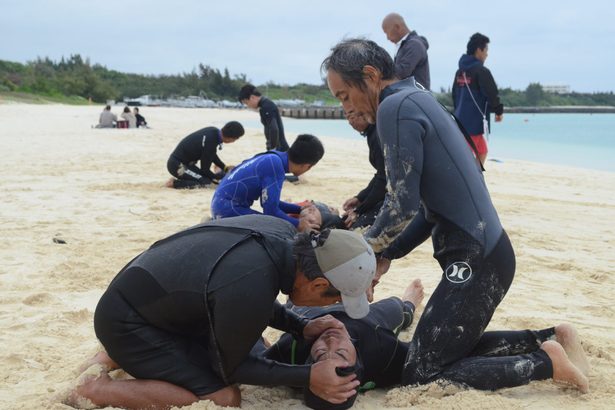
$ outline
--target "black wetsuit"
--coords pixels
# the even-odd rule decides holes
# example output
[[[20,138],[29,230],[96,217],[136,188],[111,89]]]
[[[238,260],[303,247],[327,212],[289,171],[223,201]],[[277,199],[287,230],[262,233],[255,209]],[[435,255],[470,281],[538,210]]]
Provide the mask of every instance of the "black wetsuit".
[[[194,132],[183,139],[178,145],[170,156],[167,163],[167,168],[170,173],[178,179],[174,181],[174,188],[192,188],[209,185],[216,179],[221,178],[210,170],[212,163],[224,170],[225,165],[220,159],[217,154],[217,149],[221,148],[222,142],[220,130],[214,127],[207,127]],[[196,166],[196,161],[200,161],[200,168]]]
[[[433,97],[411,78],[389,85],[381,92],[377,118],[378,131],[385,159],[389,189],[382,208],[374,223],[365,236],[377,252],[384,251],[409,224],[418,224],[406,240],[413,245],[421,242],[431,233],[435,257],[443,270],[442,279],[432,295],[419,322],[408,352],[402,379],[403,384],[427,383],[440,377],[454,366],[457,372],[462,373],[461,365],[474,366],[465,359],[476,347],[496,308],[510,287],[515,271],[515,258],[513,250],[492,203],[479,166],[453,117]],[[482,364],[472,368],[476,374],[489,367]]]
[[[372,224],[382,205],[386,192],[386,175],[384,158],[380,144],[376,126],[371,125],[362,133],[366,138],[369,150],[369,162],[376,171],[366,188],[356,195],[361,204],[354,209],[358,215],[356,220],[352,225],[351,229],[367,226]]]
[[[233,383],[306,387],[309,383],[310,366],[291,366],[273,362],[264,358],[249,357],[250,351],[268,325],[289,332],[300,339],[307,320],[302,319],[276,302],[278,291],[287,294],[292,290],[295,273],[292,245],[296,230],[290,223],[274,217],[249,215],[200,224],[157,242],[122,269],[98,302],[94,319],[96,334],[111,358],[135,378],[162,380],[185,388],[198,396],[206,395]]]
[[[269,150],[274,150],[273,149],[284,152],[288,150],[289,146],[286,140],[282,120],[278,108],[274,102],[262,96],[258,104],[261,122],[264,127],[264,131],[266,138],[266,149]]]
[[[335,305],[324,307],[292,307],[293,311],[302,317],[312,319],[331,314],[345,325],[363,365],[361,384],[363,389],[392,387],[401,383],[402,368],[411,344],[397,339],[399,332],[409,327],[412,322],[415,308],[410,302],[403,302],[395,296],[370,304],[370,312],[365,318],[357,320],[352,319],[346,315],[341,305]],[[441,374],[441,381],[448,381],[483,390],[495,390],[500,388],[524,385],[533,380],[543,380],[552,377],[552,368],[545,352],[539,349],[543,342],[554,338],[555,333],[554,328],[540,330],[506,331],[485,332],[467,359],[461,360]],[[290,364],[305,363],[310,354],[311,344],[301,340],[294,340],[291,334],[284,334],[278,341],[268,349],[260,346],[255,350],[269,359]],[[477,366],[485,365],[485,369],[479,373],[472,370]]]
[[[142,115],[137,113],[135,116],[137,123],[137,127],[147,127],[147,123],[145,119]]]

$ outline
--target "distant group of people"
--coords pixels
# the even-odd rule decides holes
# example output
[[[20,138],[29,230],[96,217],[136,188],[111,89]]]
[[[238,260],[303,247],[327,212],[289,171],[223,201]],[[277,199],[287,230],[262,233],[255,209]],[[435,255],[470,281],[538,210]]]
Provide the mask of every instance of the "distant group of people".
[[[74,390],[72,398],[85,397],[96,405],[132,408],[183,406],[206,398],[221,406],[240,406],[241,393],[236,383],[303,388],[305,404],[314,409],[350,408],[359,392],[374,387],[423,384],[438,381],[487,390],[523,385],[535,380],[554,379],[588,391],[588,366],[575,329],[565,324],[540,330],[484,331],[512,283],[516,266],[514,251],[491,200],[483,175],[479,136],[484,134],[469,117],[480,111],[482,120],[492,110],[501,118],[502,109],[492,77],[484,67],[489,39],[479,34],[472,36],[455,78],[455,112],[459,113],[459,122],[442,107],[429,91],[428,41],[408,29],[400,15],[391,13],[382,22],[388,39],[400,44],[395,60],[373,40],[349,39],[337,43],[320,66],[331,93],[339,100],[352,127],[365,136],[375,174],[367,186],[344,202],[342,216],[336,209],[318,202],[285,203],[279,196],[288,173],[298,177],[313,168],[326,154],[322,141],[310,134],[300,134],[289,148],[277,107],[251,84],[242,88],[237,99],[260,112],[268,149],[232,168],[216,155],[222,144],[234,142],[245,133],[241,124],[233,120],[220,129],[208,126],[185,137],[170,156],[166,167],[173,176],[166,186],[177,188],[216,186],[211,205],[213,219],[161,240],[128,263],[113,280],[97,306],[94,321],[96,335],[106,349],[86,363],[100,369]],[[399,331],[408,327],[424,294],[420,280],[412,281],[401,298],[388,298],[369,305],[375,289],[395,260],[405,256],[431,236],[440,279],[422,313],[410,343],[397,340]],[[272,346],[261,335],[267,325],[287,332]],[[106,373],[121,367],[137,380],[113,380]],[[279,291],[290,297],[286,306],[275,301]],[[263,212],[251,207],[259,199]]]
[[[96,128],[131,128],[148,127],[146,120],[139,112],[139,107],[133,107],[132,113],[128,106],[124,107],[123,111],[120,115],[121,120],[118,120],[118,116],[111,111],[111,105],[106,105],[99,117],[99,122],[96,126]]]

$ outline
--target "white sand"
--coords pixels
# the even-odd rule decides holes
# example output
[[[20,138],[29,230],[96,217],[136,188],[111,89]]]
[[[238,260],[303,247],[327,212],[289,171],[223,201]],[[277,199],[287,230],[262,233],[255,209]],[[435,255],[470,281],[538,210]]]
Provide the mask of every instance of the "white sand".
[[[27,105],[0,103],[0,148],[3,174],[0,184],[0,224],[2,243],[0,247],[0,409],[68,408],[58,401],[59,393],[76,381],[78,365],[98,349],[91,321],[97,300],[117,271],[152,242],[194,224],[209,213],[211,190],[183,191],[164,188],[167,156],[183,136],[206,125],[222,126],[228,120],[258,119],[257,113],[249,111],[145,108],[141,111],[153,128],[148,130],[91,130],[102,107],[96,106]],[[567,321],[577,326],[592,367],[589,394],[583,395],[546,381],[496,392],[444,390],[434,385],[372,392],[360,397],[355,408],[496,408],[612,408],[615,404],[615,311],[613,307],[615,252],[615,174],[512,161],[488,164],[487,181],[504,226],[511,237],[517,256],[517,274],[511,289],[492,320],[490,329],[541,328]],[[322,136],[327,152],[322,162],[307,174],[303,184],[284,186],[283,198],[291,201],[312,198],[338,205],[364,187],[373,172],[367,160],[367,146],[360,140],[343,140]],[[413,277],[421,277],[428,297],[441,275],[428,242],[392,267],[377,289],[376,298],[400,294]],[[289,389],[244,387],[244,407],[264,409],[303,408],[297,396]],[[254,129],[234,145],[226,146],[220,155],[229,164],[235,163],[265,148],[261,129]],[[192,409],[214,408],[210,403],[198,403]],[[66,240],[66,244],[53,243],[54,236]]]

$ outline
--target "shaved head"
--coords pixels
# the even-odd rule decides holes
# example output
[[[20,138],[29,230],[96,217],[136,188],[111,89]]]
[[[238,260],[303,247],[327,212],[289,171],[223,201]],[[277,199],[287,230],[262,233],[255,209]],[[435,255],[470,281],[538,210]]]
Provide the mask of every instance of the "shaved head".
[[[388,40],[394,43],[398,43],[404,36],[410,32],[405,22],[403,17],[397,13],[390,13],[383,19],[382,24],[382,28],[386,35]]]

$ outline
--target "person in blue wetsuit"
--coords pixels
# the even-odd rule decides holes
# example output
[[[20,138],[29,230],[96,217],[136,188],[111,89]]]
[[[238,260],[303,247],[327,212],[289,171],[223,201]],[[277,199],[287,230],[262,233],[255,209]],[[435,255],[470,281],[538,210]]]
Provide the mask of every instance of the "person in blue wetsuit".
[[[261,213],[251,208],[254,202],[259,198],[264,214],[274,216],[289,221],[300,231],[320,228],[306,220],[293,217],[287,214],[299,214],[302,208],[298,205],[284,202],[280,200],[281,191],[285,178],[285,173],[289,172],[296,176],[302,175],[313,167],[324,156],[324,147],[318,138],[312,135],[302,134],[295,141],[287,152],[282,152],[274,150],[259,154],[241,163],[222,179],[213,196],[211,206],[212,218],[217,219],[243,215]]]
[[[384,156],[388,191],[381,209],[373,224],[363,235],[377,253],[382,254],[407,228],[412,232],[405,237],[404,252],[408,252],[431,235],[436,258],[441,268],[441,279],[428,302],[411,341],[402,371],[401,383],[407,385],[428,383],[441,377],[456,380],[471,369],[475,378],[489,379],[492,366],[508,366],[518,372],[533,372],[546,367],[548,375],[572,384],[584,392],[588,390],[588,379],[566,356],[562,346],[553,340],[531,357],[508,356],[503,358],[471,357],[470,353],[476,348],[497,307],[509,289],[515,273],[515,254],[491,200],[478,162],[454,118],[433,96],[412,78],[401,80],[395,77],[393,61],[387,52],[375,43],[364,39],[348,39],[337,44],[322,65],[331,93],[340,100],[347,115],[363,115],[371,124],[376,124]],[[376,281],[387,271],[390,260],[380,257]],[[497,380],[501,387],[514,385],[515,376],[511,375]]]

